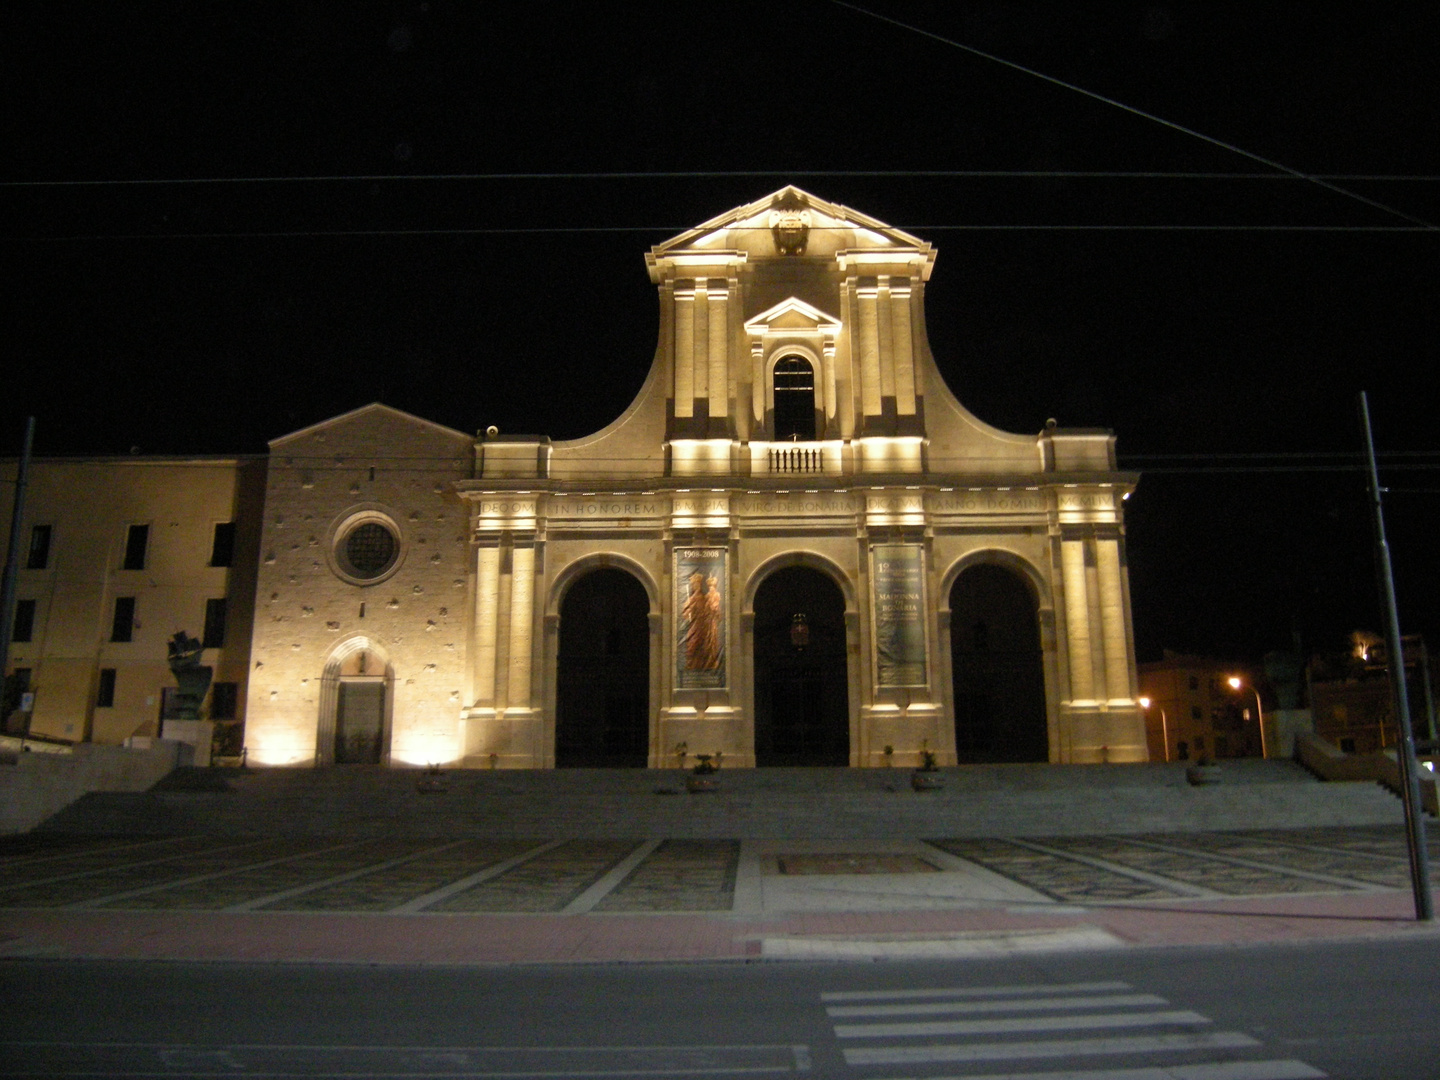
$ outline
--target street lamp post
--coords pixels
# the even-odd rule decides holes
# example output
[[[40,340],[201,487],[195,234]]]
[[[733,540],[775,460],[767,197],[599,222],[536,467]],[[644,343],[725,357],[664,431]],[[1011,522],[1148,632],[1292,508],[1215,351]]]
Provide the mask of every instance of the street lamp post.
[[[1246,686],[1251,689],[1255,697],[1257,708],[1257,715],[1260,733],[1262,753],[1262,758],[1268,758],[1264,726],[1263,709],[1258,689],[1252,684],[1247,684],[1239,676],[1232,676],[1227,679],[1228,685],[1233,689],[1238,690]]]
[[[1170,760],[1169,753],[1168,726],[1163,704],[1159,708],[1162,724],[1162,735],[1164,756],[1166,763]],[[1149,697],[1144,696],[1137,698],[1143,709],[1147,710],[1152,706],[1152,701]]]

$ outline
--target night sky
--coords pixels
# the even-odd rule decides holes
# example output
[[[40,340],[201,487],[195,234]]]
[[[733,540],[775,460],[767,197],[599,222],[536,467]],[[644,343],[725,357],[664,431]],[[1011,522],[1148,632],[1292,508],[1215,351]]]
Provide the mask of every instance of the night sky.
[[[1116,430],[1122,465],[1145,474],[1127,512],[1132,590],[1141,660],[1168,648],[1251,662],[1300,633],[1307,649],[1337,648],[1355,627],[1379,627],[1354,396],[1369,390],[1405,631],[1440,634],[1440,575],[1428,527],[1440,514],[1440,452],[1434,430],[1440,233],[1414,224],[1440,222],[1440,14],[1386,5],[1134,5],[877,3],[871,9],[1162,117],[1395,208],[1388,213],[1088,97],[826,0],[758,4],[430,3],[402,4],[21,4],[0,15],[5,376],[0,401],[0,453],[17,452],[24,415],[38,416],[37,453],[262,453],[269,439],[376,399],[459,429],[581,436],[613,420],[639,389],[653,356],[658,314],[642,255],[655,242],[790,182],[921,235],[941,252],[927,295],[931,344],[951,389],[978,417],[1011,431],[1037,432],[1047,420]],[[1188,178],[1079,176],[1091,172],[1186,173]]]

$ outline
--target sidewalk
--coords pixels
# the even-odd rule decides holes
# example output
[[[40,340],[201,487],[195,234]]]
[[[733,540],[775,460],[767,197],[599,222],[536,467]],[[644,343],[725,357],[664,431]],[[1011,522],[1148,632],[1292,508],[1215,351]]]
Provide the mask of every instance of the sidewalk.
[[[1225,945],[1433,935],[1437,927],[1415,923],[1410,890],[1339,876],[1372,868],[1400,886],[1388,836],[1369,829],[1251,836],[1210,834],[1174,842],[1095,837],[1063,841],[989,841],[989,848],[960,847],[963,841],[790,844],[767,840],[731,845],[739,850],[717,911],[635,910],[637,904],[694,903],[695,891],[714,888],[692,857],[670,880],[669,891],[657,886],[658,842],[615,846],[621,853],[539,913],[517,911],[594,852],[552,841],[471,877],[486,884],[509,882],[505,911],[455,910],[455,883],[383,911],[356,910],[404,869],[417,882],[455,843],[368,864],[231,906],[321,904],[329,910],[134,910],[139,905],[206,884],[234,889],[256,866],[307,865],[317,855],[290,855],[254,863],[263,844],[244,845],[252,863],[110,895],[117,873],[149,874],[169,864],[195,870],[198,855],[151,859],[134,866],[93,870],[94,853],[17,859],[70,889],[64,908],[12,905],[0,913],[0,958],[424,964],[923,958],[1016,955],[1058,949]],[[1062,898],[1130,885],[1141,899],[1075,901]],[[40,895],[25,883],[0,887],[0,901]],[[944,842],[988,862],[988,867],[945,851]],[[79,885],[94,883],[95,896],[75,901]],[[350,910],[335,898],[338,889],[349,889]],[[327,873],[343,853],[325,852]]]

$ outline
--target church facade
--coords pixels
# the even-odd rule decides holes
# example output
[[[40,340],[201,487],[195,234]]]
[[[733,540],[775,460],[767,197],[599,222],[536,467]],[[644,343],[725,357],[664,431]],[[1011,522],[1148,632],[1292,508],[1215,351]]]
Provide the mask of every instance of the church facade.
[[[244,713],[250,761],[278,765],[360,761],[476,767],[673,766],[710,753],[730,767],[796,764],[912,765],[931,752],[940,761],[1143,762],[1148,750],[1137,694],[1122,507],[1137,478],[1118,470],[1110,432],[1054,426],[1032,435],[1004,433],[970,415],[944,384],[927,343],[923,298],[937,255],[930,243],[790,186],[654,247],[645,258],[660,304],[660,336],[649,375],[632,405],[603,431],[569,442],[490,431],[471,437],[376,404],[274,441],[269,454]]]

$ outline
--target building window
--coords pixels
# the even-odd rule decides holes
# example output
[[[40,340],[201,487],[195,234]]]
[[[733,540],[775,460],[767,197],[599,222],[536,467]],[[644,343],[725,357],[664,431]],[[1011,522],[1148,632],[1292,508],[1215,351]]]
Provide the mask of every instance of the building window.
[[[1197,676],[1191,675],[1188,680],[1189,689],[1192,691],[1199,691],[1199,680]]]
[[[234,682],[217,682],[212,685],[210,720],[221,720],[234,719],[237,714],[238,698],[238,684]]]
[[[111,642],[131,642],[133,638],[133,632],[135,621],[136,597],[116,597],[115,602],[111,638]]]
[[[48,567],[52,533],[52,525],[33,525],[31,533],[30,543],[27,557],[26,568],[42,570]]]
[[[126,570],[144,570],[146,562],[149,526],[144,524],[136,524],[128,527],[124,560],[122,568]]]
[[[794,355],[781,358],[774,367],[774,437],[776,441],[814,441],[816,437],[815,410],[815,380],[813,367],[807,359]]]
[[[107,708],[114,707],[116,680],[116,669],[112,668],[100,668],[95,704],[97,708]]]
[[[11,641],[15,643],[28,643],[32,641],[33,637],[36,607],[36,601],[32,599],[23,599],[16,602],[14,617],[12,624],[12,630]]]
[[[223,647],[225,638],[227,603],[226,598],[207,599],[206,604],[202,644],[202,648],[216,648]]]
[[[1202,712],[1200,706],[1191,706],[1191,716],[1193,721],[1202,721]]]
[[[339,530],[333,550],[335,563],[342,576],[358,584],[369,584],[379,581],[396,569],[401,551],[401,545],[398,530],[388,518],[374,512],[364,512],[354,518]]]
[[[235,530],[235,522],[215,523],[211,554],[209,564],[213,567],[230,567],[233,561]]]

